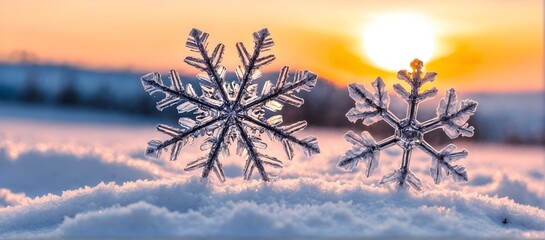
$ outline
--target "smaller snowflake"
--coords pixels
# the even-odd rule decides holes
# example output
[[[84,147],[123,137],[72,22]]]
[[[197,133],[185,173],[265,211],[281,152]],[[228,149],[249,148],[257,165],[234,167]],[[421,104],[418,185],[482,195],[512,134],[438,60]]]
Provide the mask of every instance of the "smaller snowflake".
[[[350,170],[357,166],[359,161],[364,161],[366,165],[366,174],[368,178],[378,166],[380,158],[380,151],[396,144],[403,149],[402,161],[400,169],[392,171],[381,179],[380,184],[389,183],[396,183],[401,187],[407,187],[411,186],[418,190],[422,188],[421,180],[416,177],[409,168],[412,150],[416,147],[432,157],[432,165],[430,169],[431,176],[436,184],[440,183],[443,175],[451,176],[454,181],[467,181],[468,177],[465,168],[459,165],[451,165],[454,161],[464,158],[469,154],[466,150],[455,152],[456,146],[451,144],[438,151],[424,140],[424,134],[440,128],[452,139],[456,138],[460,135],[467,137],[472,137],[474,128],[465,123],[475,113],[478,103],[472,100],[465,100],[459,103],[454,89],[449,89],[437,108],[437,117],[422,123],[418,121],[416,117],[419,103],[436,96],[438,90],[434,88],[420,92],[420,88],[424,83],[434,81],[437,74],[433,72],[428,72],[422,76],[423,61],[416,59],[411,62],[412,73],[405,70],[398,71],[397,78],[404,81],[411,85],[411,92],[408,91],[399,84],[393,86],[398,96],[408,103],[408,107],[406,117],[400,121],[389,109],[390,97],[386,91],[384,81],[379,77],[372,84],[376,94],[372,94],[362,84],[351,83],[348,88],[350,97],[355,100],[356,104],[345,116],[352,122],[362,119],[364,125],[370,125],[379,121],[384,120],[395,129],[395,134],[377,143],[366,130],[360,136],[350,130],[345,136],[346,140],[354,145],[352,149],[347,151],[339,160],[338,166]]]

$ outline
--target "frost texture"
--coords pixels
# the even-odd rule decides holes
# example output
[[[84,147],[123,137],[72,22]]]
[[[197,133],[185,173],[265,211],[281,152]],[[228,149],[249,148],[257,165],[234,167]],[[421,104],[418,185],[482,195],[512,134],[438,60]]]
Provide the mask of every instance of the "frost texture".
[[[430,174],[436,184],[440,183],[444,175],[451,176],[454,181],[467,181],[468,177],[465,168],[459,165],[451,165],[456,161],[467,156],[468,152],[464,150],[456,152],[456,147],[452,143],[439,152],[424,140],[423,135],[438,128],[442,128],[447,135],[452,139],[456,138],[460,135],[467,137],[473,136],[474,128],[469,126],[466,122],[475,113],[478,103],[472,100],[465,100],[459,103],[454,89],[449,89],[437,108],[437,117],[428,121],[421,123],[416,119],[418,104],[436,95],[438,91],[434,88],[420,92],[421,86],[427,82],[432,82],[437,74],[433,72],[422,73],[423,64],[420,60],[416,59],[411,62],[412,72],[404,70],[399,71],[397,77],[412,86],[410,92],[399,84],[394,84],[394,89],[398,96],[408,103],[406,118],[400,120],[388,109],[390,100],[383,81],[380,77],[372,83],[374,94],[367,90],[363,85],[354,83],[349,85],[349,95],[356,103],[354,108],[350,109],[346,116],[352,123],[361,119],[365,125],[370,125],[379,121],[384,120],[395,129],[395,134],[377,143],[367,131],[363,132],[361,136],[351,131],[345,135],[346,140],[353,144],[353,148],[349,150],[340,159],[338,166],[350,170],[357,166],[359,161],[363,161],[366,166],[366,174],[368,178],[378,166],[380,158],[380,151],[397,144],[403,149],[403,153],[401,167],[383,177],[380,183],[395,183],[402,187],[412,186],[419,191],[422,187],[421,180],[415,176],[409,167],[412,152],[415,147],[423,151],[432,157],[432,165],[430,169]]]
[[[191,84],[184,85],[175,69],[170,71],[170,85],[164,84],[159,73],[149,73],[141,78],[144,89],[150,95],[160,91],[166,96],[156,104],[159,111],[175,105],[180,114],[193,113],[195,118],[183,117],[179,119],[180,128],[159,124],[157,130],[169,136],[167,141],[152,140],[148,144],[146,155],[158,159],[163,151],[170,151],[170,161],[176,160],[185,145],[193,143],[195,138],[204,137],[204,142],[199,148],[207,154],[187,164],[186,170],[202,169],[202,177],[207,178],[212,170],[221,181],[225,181],[221,160],[230,155],[229,148],[232,144],[236,144],[236,154],[245,158],[244,179],[249,180],[256,168],[264,182],[275,178],[265,170],[265,166],[281,168],[283,163],[275,157],[261,153],[259,149],[264,149],[268,146],[261,138],[262,133],[266,133],[270,139],[282,142],[288,159],[293,159],[293,145],[300,146],[307,157],[320,151],[315,137],[310,136],[302,139],[296,138],[293,134],[304,129],[307,124],[305,120],[288,125],[282,125],[282,115],[267,116],[281,110],[286,103],[296,107],[301,106],[305,100],[295,95],[300,91],[310,91],[316,84],[317,76],[310,71],[296,72],[292,80],[288,80],[289,67],[283,67],[276,82],[266,81],[260,91],[256,81],[261,75],[260,69],[275,60],[275,55],[265,53],[274,45],[267,28],[253,33],[254,43],[253,51],[249,52],[241,41],[235,45],[242,63],[236,70],[237,79],[229,82],[225,80],[226,69],[221,63],[225,48],[223,44],[218,44],[210,55],[207,49],[208,34],[193,28],[185,45],[198,56],[187,56],[184,62],[202,71],[196,76],[200,81],[200,95]]]

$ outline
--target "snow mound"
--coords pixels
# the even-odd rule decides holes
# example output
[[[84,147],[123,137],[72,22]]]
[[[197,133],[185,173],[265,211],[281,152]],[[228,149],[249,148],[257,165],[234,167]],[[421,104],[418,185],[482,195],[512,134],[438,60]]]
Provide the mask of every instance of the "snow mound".
[[[91,152],[80,149],[52,149],[47,147],[36,145],[31,145],[24,148],[18,148],[3,141],[0,145],[0,188],[7,188],[14,192],[22,192],[31,197],[43,195],[50,193],[55,194],[60,194],[63,190],[76,189],[85,186],[94,186],[101,182],[115,182],[120,183],[140,179],[155,179],[154,175],[142,168],[125,163],[113,161],[111,156],[104,156],[104,154]]]
[[[120,185],[110,183],[63,192],[60,196],[52,194],[32,199],[19,205],[0,208],[0,237],[28,237],[39,236],[62,237],[83,237],[178,236],[194,237],[205,236],[239,237],[256,236],[280,237],[287,236],[316,237],[331,236],[344,237],[379,236],[383,237],[408,236],[479,236],[545,237],[545,211],[535,207],[520,205],[507,198],[493,198],[479,194],[442,190],[419,192],[400,192],[350,181],[331,182],[309,178],[285,180],[269,183],[231,180],[223,184],[212,181],[202,182],[197,176],[181,179],[141,180]]]
[[[545,190],[543,183],[545,172],[545,150],[539,146],[505,145],[460,142],[460,147],[470,150],[470,157],[462,162],[471,170],[468,183],[456,184],[450,181],[436,186],[429,176],[429,157],[419,151],[414,152],[413,171],[422,177],[424,191],[420,192],[400,192],[372,185],[391,169],[398,167],[399,149],[393,148],[381,156],[381,165],[374,176],[367,178],[362,170],[347,172],[334,167],[341,154],[350,144],[342,139],[343,129],[308,129],[306,133],[320,139],[321,154],[308,159],[296,156],[294,161],[284,161],[284,168],[273,171],[283,179],[276,182],[242,181],[241,158],[234,156],[224,159],[224,167],[227,183],[219,184],[214,177],[208,182],[200,182],[199,174],[184,171],[186,163],[200,155],[199,144],[188,146],[177,161],[145,159],[143,155],[146,142],[159,135],[151,123],[131,125],[96,122],[63,121],[64,116],[73,116],[73,111],[49,113],[60,118],[52,121],[40,120],[33,110],[16,108],[26,113],[27,119],[0,117],[0,238],[67,237],[130,237],[134,236],[221,237],[390,237],[402,236],[421,237],[538,237],[545,238]],[[271,154],[283,151],[282,147],[275,144],[268,148]],[[15,108],[5,109],[0,105],[1,112],[10,116]],[[357,132],[363,131],[358,125]]]
[[[545,195],[541,195],[528,189],[527,183],[517,179],[513,179],[503,174],[501,179],[493,190],[488,193],[488,195],[493,195],[501,197],[507,197],[512,198],[515,202],[528,205],[536,206],[545,209]]]
[[[10,189],[0,188],[0,207],[7,206],[11,206],[18,205],[23,203],[28,200],[27,199],[26,195],[23,193],[13,193]]]

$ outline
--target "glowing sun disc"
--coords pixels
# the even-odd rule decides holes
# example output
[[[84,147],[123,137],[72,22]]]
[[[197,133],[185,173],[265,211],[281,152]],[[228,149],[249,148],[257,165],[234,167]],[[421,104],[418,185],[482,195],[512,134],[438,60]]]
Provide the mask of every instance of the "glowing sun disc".
[[[372,62],[379,67],[388,70],[396,71],[402,69],[408,69],[408,65],[415,57],[425,62],[431,59],[436,46],[434,32],[430,22],[424,18],[416,15],[397,14],[395,15],[389,15],[378,17],[365,28],[363,34],[363,44],[365,53]]]

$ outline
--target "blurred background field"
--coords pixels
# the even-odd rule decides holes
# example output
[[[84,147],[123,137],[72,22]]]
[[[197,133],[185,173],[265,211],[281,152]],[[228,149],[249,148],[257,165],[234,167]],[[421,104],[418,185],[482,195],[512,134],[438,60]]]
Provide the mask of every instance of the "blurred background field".
[[[167,123],[175,123],[179,117],[175,109],[168,109],[163,112],[156,111],[155,102],[159,100],[159,96],[151,97],[142,90],[140,78],[145,72],[86,69],[69,65],[57,65],[33,63],[26,60],[19,63],[0,63],[0,100],[3,105],[16,104],[46,108],[82,109],[94,112],[106,112],[158,119]],[[520,144],[543,145],[545,138],[545,96],[543,92],[458,92],[460,99],[469,98],[479,102],[478,113],[470,119],[470,125],[476,126],[475,135],[468,141]],[[334,84],[330,79],[320,78],[316,87],[311,93],[303,92],[305,104],[298,109],[290,107],[285,108],[282,113],[287,123],[306,118],[310,126],[314,127],[367,129],[375,134],[385,136],[391,133],[391,129],[387,124],[381,123],[366,128],[360,123],[353,125],[344,116],[354,103],[349,97],[346,87]],[[420,108],[419,117],[422,121],[435,117],[435,109],[440,99],[448,89],[440,89],[437,97],[422,104]],[[402,119],[405,114],[406,104],[390,90],[393,111]],[[445,142],[450,140],[441,132],[437,131],[426,135],[430,141]],[[191,84],[199,90],[197,78],[192,74],[182,73],[181,77],[185,84]],[[273,72],[263,74],[261,84],[266,80],[276,81],[278,74]],[[359,82],[369,87],[373,78],[362,78]],[[14,108],[11,112],[3,111],[0,115],[18,115]],[[43,115],[37,114],[31,118],[48,119],[47,113]],[[228,79],[237,78],[232,74],[228,74]],[[440,73],[436,81],[442,81]],[[184,63],[172,63],[175,65]],[[457,89],[455,85],[450,87]]]
[[[469,122],[476,127],[475,136],[468,141],[543,145],[545,137],[544,20],[543,1],[535,0],[519,2],[484,0],[476,1],[418,1],[412,2],[348,1],[338,4],[333,1],[279,1],[273,4],[251,3],[241,0],[225,3],[212,0],[193,2],[182,1],[140,2],[121,0],[112,2],[74,1],[63,0],[53,3],[30,0],[18,1],[0,1],[0,98],[1,103],[32,105],[47,108],[56,107],[141,116],[175,122],[178,117],[174,110],[156,111],[153,100],[143,92],[139,77],[154,70],[166,75],[171,68],[182,73],[182,80],[197,87],[196,70],[182,61],[191,52],[184,47],[187,35],[193,27],[210,33],[209,44],[225,43],[226,53],[222,62],[230,72],[226,81],[232,81],[239,60],[235,50],[235,43],[241,41],[250,45],[252,33],[266,27],[270,30],[275,45],[272,50],[278,59],[262,70],[261,84],[266,80],[276,80],[280,67],[287,65],[292,70],[309,70],[319,75],[318,86],[310,93],[303,93],[305,104],[299,109],[287,108],[282,112],[287,122],[305,119],[314,127],[353,127],[343,116],[353,104],[346,91],[347,83],[358,82],[368,86],[377,77],[382,76],[393,96],[392,85],[399,82],[395,77],[397,70],[407,68],[411,60],[418,57],[425,62],[425,70],[439,73],[436,81],[423,87],[437,87],[440,95],[421,106],[419,117],[424,120],[434,116],[435,107],[441,96],[450,88],[454,88],[462,98],[472,98],[480,103],[477,114]],[[404,114],[405,105],[396,96],[392,97],[394,112],[401,118]],[[376,124],[369,128],[376,134],[387,134],[390,130],[386,124]],[[428,136],[430,141],[448,141],[442,133],[434,132]],[[206,18],[198,13],[207,11]]]

